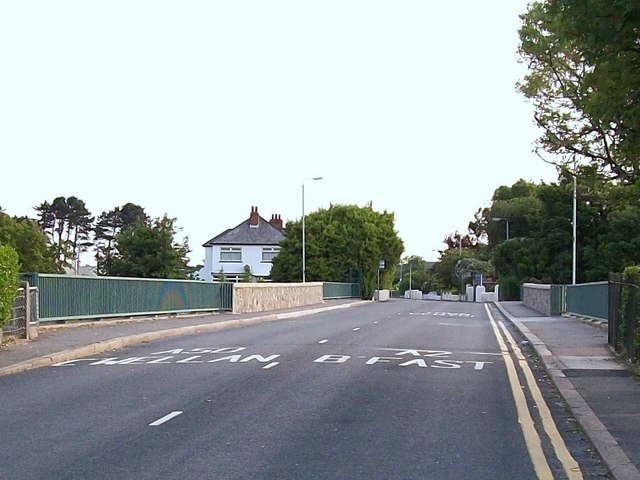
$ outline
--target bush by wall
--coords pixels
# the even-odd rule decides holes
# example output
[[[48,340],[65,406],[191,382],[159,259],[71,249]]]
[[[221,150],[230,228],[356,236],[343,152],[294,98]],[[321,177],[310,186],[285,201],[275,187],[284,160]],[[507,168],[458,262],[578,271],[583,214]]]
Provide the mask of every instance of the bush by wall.
[[[640,295],[640,265],[626,267],[623,273],[620,300],[620,311],[621,321],[619,324],[619,332],[620,338],[625,340],[627,355],[631,360],[636,360],[640,351],[640,309],[638,304]]]
[[[19,284],[18,276],[19,266],[18,254],[12,247],[0,244],[0,329],[9,319],[11,310],[17,291]]]

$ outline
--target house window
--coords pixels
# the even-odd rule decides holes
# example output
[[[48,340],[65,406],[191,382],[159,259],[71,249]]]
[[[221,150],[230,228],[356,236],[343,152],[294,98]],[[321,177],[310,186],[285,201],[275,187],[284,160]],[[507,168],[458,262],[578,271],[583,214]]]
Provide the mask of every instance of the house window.
[[[275,247],[266,247],[262,249],[262,262],[264,262],[271,263],[273,259],[279,253],[280,249],[281,248]]]
[[[220,262],[242,262],[242,252],[241,248],[237,247],[221,247],[220,252]]]

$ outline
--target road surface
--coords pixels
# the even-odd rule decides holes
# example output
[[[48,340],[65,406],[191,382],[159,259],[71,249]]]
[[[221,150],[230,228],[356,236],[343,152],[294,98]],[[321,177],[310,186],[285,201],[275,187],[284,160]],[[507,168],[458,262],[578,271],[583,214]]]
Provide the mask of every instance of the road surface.
[[[1,445],[0,478],[47,479],[485,479],[590,478],[602,473],[584,440],[567,426],[571,419],[551,415],[559,402],[542,400],[540,372],[532,371],[518,339],[497,312],[480,304],[397,300],[219,332],[171,339],[0,378],[0,411]]]

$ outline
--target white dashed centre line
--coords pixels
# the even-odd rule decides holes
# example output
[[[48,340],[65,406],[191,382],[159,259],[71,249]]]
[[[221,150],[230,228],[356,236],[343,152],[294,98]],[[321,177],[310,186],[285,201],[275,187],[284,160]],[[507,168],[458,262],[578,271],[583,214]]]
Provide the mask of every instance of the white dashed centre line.
[[[180,411],[175,411],[149,424],[149,426],[159,426],[176,417],[182,414],[184,412]]]
[[[358,327],[355,328],[353,328],[353,331],[357,331],[361,329]]]
[[[328,342],[328,341],[329,340],[325,339],[318,342],[320,344],[324,344]]]

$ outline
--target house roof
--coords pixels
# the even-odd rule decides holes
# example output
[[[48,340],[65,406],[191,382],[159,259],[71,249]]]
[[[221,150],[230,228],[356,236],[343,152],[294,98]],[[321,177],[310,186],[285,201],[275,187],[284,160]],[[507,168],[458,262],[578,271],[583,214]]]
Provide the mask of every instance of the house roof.
[[[272,225],[262,217],[258,216],[259,221],[257,225],[250,225],[250,218],[233,228],[226,230],[210,240],[203,244],[203,248],[215,245],[279,245],[284,237],[283,233]]]

